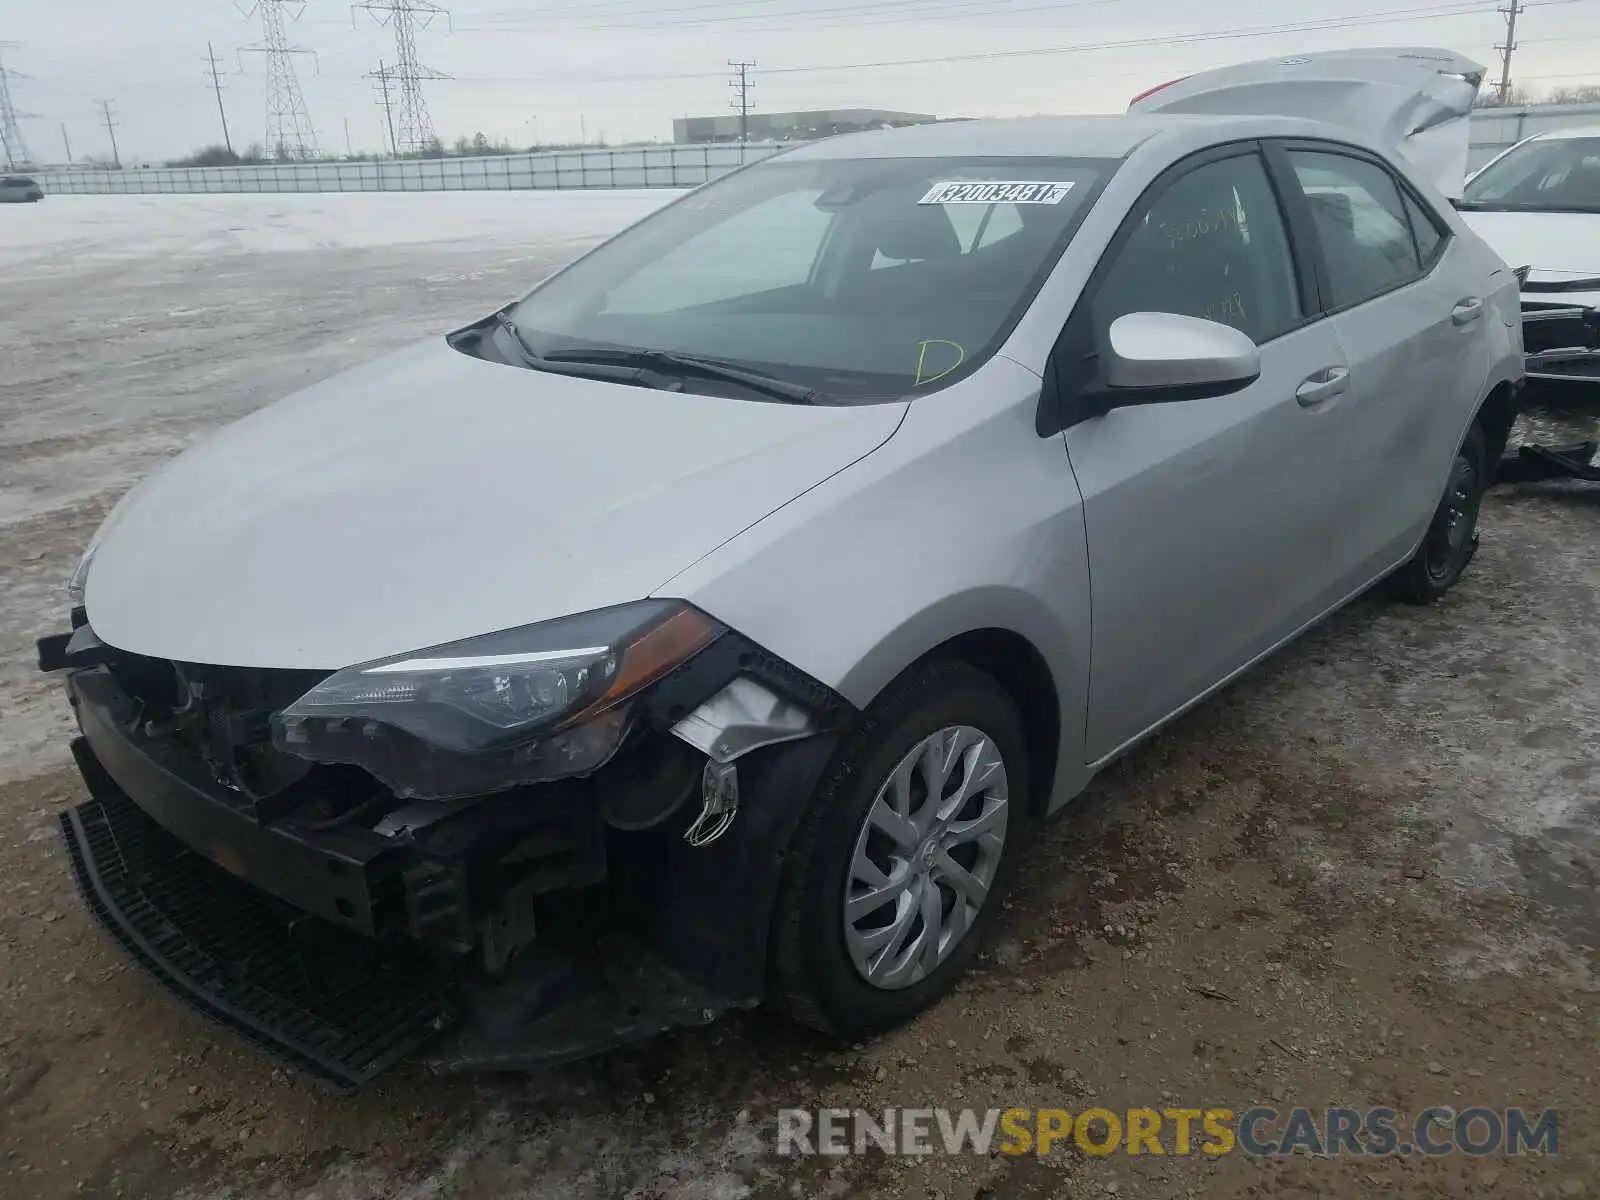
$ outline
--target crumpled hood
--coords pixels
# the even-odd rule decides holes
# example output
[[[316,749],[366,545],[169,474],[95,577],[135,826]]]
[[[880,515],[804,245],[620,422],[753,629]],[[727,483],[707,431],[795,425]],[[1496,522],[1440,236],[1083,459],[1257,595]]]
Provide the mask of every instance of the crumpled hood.
[[[1511,268],[1532,267],[1530,279],[1552,281],[1600,277],[1600,215],[1558,212],[1546,213],[1529,212],[1463,211],[1459,215]],[[1562,293],[1544,293],[1538,297],[1559,303],[1572,297]]]
[[[644,597],[717,546],[890,438],[904,414],[905,404],[817,407],[664,392],[524,370],[468,357],[438,339],[333,378],[253,414],[182,454],[125,498],[102,529],[86,579],[86,605],[97,634],[111,645],[151,656],[222,665],[328,669]]]

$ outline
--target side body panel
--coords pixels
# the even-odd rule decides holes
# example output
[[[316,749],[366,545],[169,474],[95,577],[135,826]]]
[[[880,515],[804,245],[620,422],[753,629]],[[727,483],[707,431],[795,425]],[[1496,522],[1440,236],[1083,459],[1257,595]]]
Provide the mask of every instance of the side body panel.
[[[1263,346],[1261,379],[1231,396],[1115,410],[1069,429],[1067,445],[1083,492],[1093,585],[1094,630],[1091,701],[1085,752],[1092,761],[1106,757],[1329,607],[1347,590],[1352,564],[1329,556],[1344,516],[1344,462],[1351,432],[1343,395],[1308,410],[1296,402],[1295,389],[1310,376],[1342,362],[1341,351],[1327,322],[1316,322]]]
[[[825,481],[664,584],[658,594],[684,597],[864,707],[900,672],[930,650],[961,634],[996,627],[1026,638],[1047,662],[1055,687],[1062,735],[1052,805],[1076,795],[1087,779],[1082,750],[1090,645],[1088,558],[1078,489],[1060,436],[1040,438],[1034,430],[1040,378],[1007,358],[997,357],[967,380],[916,401],[896,436],[871,456]]]
[[[1352,365],[1350,402],[1355,440],[1349,468],[1350,500],[1344,532],[1348,544],[1362,551],[1360,570],[1368,577],[1406,558],[1425,533],[1440,498],[1442,483],[1465,427],[1481,401],[1490,363],[1486,276],[1470,262],[1475,257],[1464,247],[1452,244],[1432,274],[1412,284],[1335,314],[1330,320]],[[1451,317],[1454,306],[1471,298],[1484,303],[1482,315],[1461,326]]]

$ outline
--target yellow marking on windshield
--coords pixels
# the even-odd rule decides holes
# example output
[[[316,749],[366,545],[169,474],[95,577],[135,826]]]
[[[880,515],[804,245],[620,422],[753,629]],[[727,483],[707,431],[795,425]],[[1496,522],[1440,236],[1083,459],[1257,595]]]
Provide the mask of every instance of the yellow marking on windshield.
[[[919,344],[919,350],[914,387],[937,380],[955,370],[965,361],[966,352],[960,344],[950,340],[933,338],[922,340]],[[954,362],[930,374],[925,374],[928,348],[937,345],[948,346],[956,352],[956,358]]]

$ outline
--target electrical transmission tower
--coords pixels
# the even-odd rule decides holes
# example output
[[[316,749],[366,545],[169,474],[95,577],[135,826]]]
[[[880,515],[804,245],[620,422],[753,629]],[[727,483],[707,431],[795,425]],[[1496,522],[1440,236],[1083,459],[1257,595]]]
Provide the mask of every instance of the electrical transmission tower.
[[[438,143],[421,86],[423,80],[450,79],[448,75],[423,66],[417,61],[416,30],[429,26],[440,15],[450,19],[447,10],[427,0],[366,0],[352,6],[352,17],[355,9],[366,11],[380,24],[390,27],[394,33],[396,61],[392,67],[381,67],[377,74],[392,131],[397,125],[397,136],[391,135],[395,153],[424,153],[435,148]]]
[[[1517,0],[1510,0],[1509,7],[1497,10],[1507,18],[1507,32],[1505,44],[1494,48],[1501,54],[1502,66],[1501,77],[1495,89],[1499,103],[1503,106],[1509,102],[1511,87],[1511,75],[1512,55],[1517,46],[1515,38],[1517,18],[1524,5]]]
[[[259,53],[265,55],[267,72],[266,121],[267,151],[274,156],[302,159],[316,158],[318,152],[315,134],[293,64],[294,55],[313,54],[307,48],[289,45],[285,29],[285,9],[291,10],[292,19],[298,20],[304,9],[304,0],[255,0],[249,8],[240,8],[246,19],[260,16],[263,40],[260,44],[243,48],[242,53]]]
[[[10,80],[14,78],[25,78],[19,72],[9,71],[0,60],[0,137],[7,165],[12,169],[30,167],[34,162],[20,130],[20,120],[34,116],[30,113],[20,112],[14,107],[10,93]],[[18,48],[19,44],[14,42],[0,42],[0,50]]]
[[[754,86],[747,73],[756,66],[754,62],[730,60],[728,65],[733,69],[733,77],[729,83],[734,95],[730,106],[739,113],[739,140],[742,145],[748,141],[748,119],[751,108],[750,94]]]

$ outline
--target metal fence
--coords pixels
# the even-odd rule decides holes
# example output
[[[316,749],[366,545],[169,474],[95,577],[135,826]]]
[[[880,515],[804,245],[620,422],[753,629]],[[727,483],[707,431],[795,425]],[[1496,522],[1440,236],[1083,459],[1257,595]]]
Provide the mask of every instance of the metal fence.
[[[778,143],[730,144],[726,143],[547,152],[484,157],[343,162],[291,162],[249,166],[58,170],[35,174],[51,194],[238,193],[639,188],[694,186],[785,148]],[[1471,115],[1469,163],[1475,169],[1523,137],[1550,129],[1600,123],[1600,104],[1578,104],[1478,109]]]
[[[695,186],[784,148],[777,143],[690,145],[534,153],[484,157],[343,162],[294,162],[244,166],[89,169],[38,173],[43,189],[50,194],[244,193],[635,188],[677,188]]]

